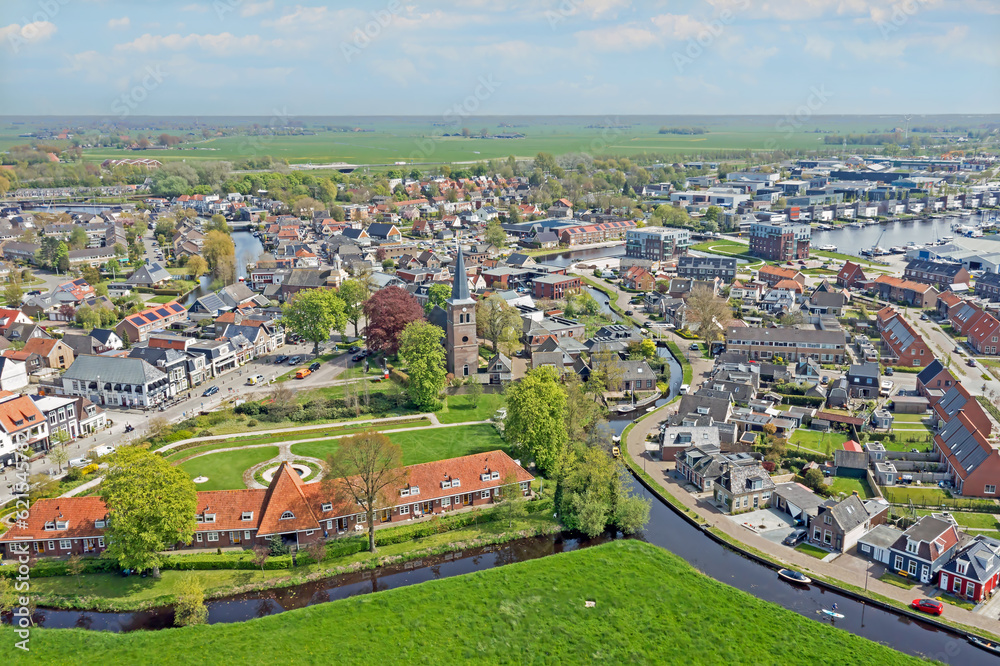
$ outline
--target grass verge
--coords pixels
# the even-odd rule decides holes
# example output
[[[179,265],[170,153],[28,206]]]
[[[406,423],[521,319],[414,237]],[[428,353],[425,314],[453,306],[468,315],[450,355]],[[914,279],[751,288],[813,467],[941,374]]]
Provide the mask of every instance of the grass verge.
[[[807,543],[801,543],[795,547],[795,550],[809,555],[818,559],[821,559],[829,555],[829,552]]]

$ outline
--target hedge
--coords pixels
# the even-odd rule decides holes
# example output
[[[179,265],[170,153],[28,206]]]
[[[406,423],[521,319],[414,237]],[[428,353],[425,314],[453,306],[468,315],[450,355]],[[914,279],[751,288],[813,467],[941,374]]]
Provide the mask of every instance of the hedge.
[[[825,398],[818,396],[792,395],[780,394],[784,404],[800,406],[818,407],[822,406],[825,401]]]

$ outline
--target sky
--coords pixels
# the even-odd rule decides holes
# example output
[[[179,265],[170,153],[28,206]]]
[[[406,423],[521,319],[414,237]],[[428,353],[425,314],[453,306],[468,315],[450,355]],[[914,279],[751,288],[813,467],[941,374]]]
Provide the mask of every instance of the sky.
[[[878,114],[992,113],[1000,111],[1000,0],[466,0],[299,3],[274,0],[4,0],[0,5],[0,115],[120,115],[123,108],[136,115],[406,115],[447,116],[457,109],[469,115],[732,114],[786,115],[805,105],[815,114]]]

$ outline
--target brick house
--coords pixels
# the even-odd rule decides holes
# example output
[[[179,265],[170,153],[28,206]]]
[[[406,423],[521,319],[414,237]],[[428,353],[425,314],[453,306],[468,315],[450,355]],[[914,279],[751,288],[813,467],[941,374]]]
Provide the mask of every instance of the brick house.
[[[1000,451],[988,441],[989,430],[980,431],[969,417],[963,411],[959,411],[934,438],[935,447],[940,453],[947,468],[947,472],[957,492],[967,497],[994,498],[998,497],[997,488],[1000,483]]]
[[[251,548],[278,539],[294,549],[339,535],[364,531],[367,525],[367,515],[343,491],[331,490],[322,483],[304,483],[289,463],[283,463],[275,473],[267,489],[198,491],[194,537],[189,544],[178,543],[173,547],[178,550],[231,547]],[[528,496],[533,477],[501,450],[405,467],[403,481],[386,493],[390,499],[375,511],[377,524],[407,522],[427,516],[443,514],[466,507],[493,504],[508,475],[513,474],[523,493]],[[14,552],[13,544],[25,545],[31,553],[44,556],[97,555],[104,551],[108,512],[100,498],[87,496],[34,501],[26,526],[13,528],[0,537],[0,546],[6,554]]]
[[[168,328],[172,323],[186,319],[188,315],[187,310],[176,301],[161,305],[157,305],[142,311],[127,316],[113,329],[121,339],[125,340],[127,334],[129,343],[145,341],[151,333]]]
[[[871,283],[874,290],[881,299],[898,302],[905,302],[914,307],[925,308],[933,307],[936,303],[938,292],[933,286],[902,279],[886,275],[881,275]]]
[[[940,397],[958,382],[952,374],[939,360],[935,359],[918,374],[916,380],[916,389],[918,394],[933,401]]]
[[[21,351],[30,354],[38,354],[42,361],[42,366],[48,368],[55,368],[64,370],[72,365],[75,357],[72,348],[61,340],[36,337],[28,340]]]
[[[580,277],[552,274],[535,277],[533,281],[533,294],[535,298],[542,298],[558,300],[562,299],[571,294],[578,293],[582,287],[582,283]]]
[[[939,294],[936,306],[937,311],[939,316],[943,318],[949,318],[952,313],[958,306],[962,305],[965,301],[955,293],[950,291],[946,291]]]
[[[641,291],[651,291],[655,285],[655,278],[652,273],[639,266],[631,266],[622,275],[623,284],[626,288]]]
[[[943,396],[932,404],[932,410],[940,428],[942,428],[960,413],[964,414],[978,430],[988,437],[992,429],[992,423],[989,417],[979,403],[960,382],[956,382]]]
[[[794,269],[790,269],[777,266],[772,266],[768,265],[761,268],[758,272],[758,279],[771,287],[773,287],[783,280],[794,280],[804,287],[805,283],[805,275]]]
[[[1000,300],[1000,274],[989,272],[976,279],[975,289],[975,293],[978,297],[992,301]]]
[[[937,286],[943,289],[956,284],[968,284],[972,277],[961,263],[949,263],[921,260],[913,260],[908,263],[904,271],[904,279]]]
[[[919,367],[928,364],[933,358],[933,352],[923,339],[903,317],[890,306],[886,306],[876,314],[876,323],[886,352],[882,356],[882,363],[912,367]]]
[[[852,289],[867,281],[867,277],[860,265],[853,262],[847,261],[838,273],[836,280],[837,285],[845,288]]]
[[[839,552],[846,552],[855,546],[858,540],[874,526],[885,523],[888,515],[889,505],[885,501],[872,500],[864,501],[855,493],[839,502],[821,504],[817,509],[816,515],[809,518],[808,539],[811,543]]]
[[[991,314],[984,312],[967,331],[967,342],[978,354],[996,355],[1000,346],[1000,322]]]

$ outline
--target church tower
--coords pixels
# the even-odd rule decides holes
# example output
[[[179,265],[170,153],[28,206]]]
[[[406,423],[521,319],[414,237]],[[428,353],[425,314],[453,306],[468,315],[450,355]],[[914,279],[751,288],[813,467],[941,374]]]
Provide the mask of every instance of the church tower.
[[[478,370],[478,344],[476,330],[476,315],[475,310],[476,302],[470,295],[462,248],[459,241],[455,268],[453,286],[451,298],[446,301],[445,307],[447,315],[446,336],[447,371],[457,377],[466,377],[474,375]]]

